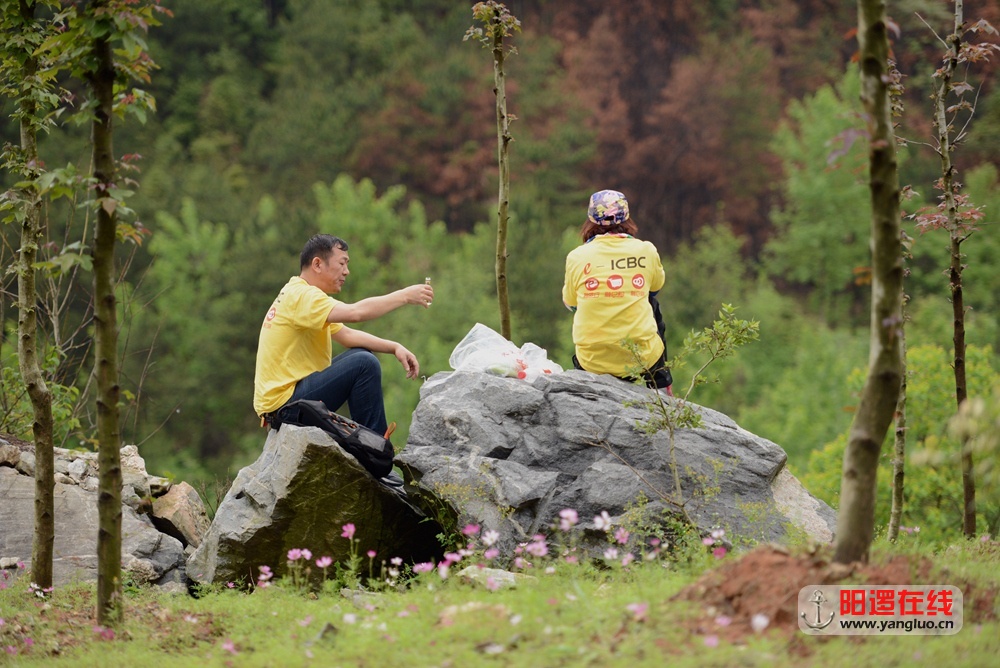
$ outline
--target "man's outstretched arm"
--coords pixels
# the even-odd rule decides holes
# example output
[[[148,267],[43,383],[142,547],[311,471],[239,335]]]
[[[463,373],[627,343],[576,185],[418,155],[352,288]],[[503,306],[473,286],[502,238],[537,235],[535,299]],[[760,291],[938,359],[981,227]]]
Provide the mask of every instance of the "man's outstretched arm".
[[[327,318],[327,322],[347,323],[362,322],[375,319],[407,304],[417,305],[428,308],[433,300],[433,287],[428,284],[415,284],[388,294],[366,298],[353,304],[342,303],[333,308]]]

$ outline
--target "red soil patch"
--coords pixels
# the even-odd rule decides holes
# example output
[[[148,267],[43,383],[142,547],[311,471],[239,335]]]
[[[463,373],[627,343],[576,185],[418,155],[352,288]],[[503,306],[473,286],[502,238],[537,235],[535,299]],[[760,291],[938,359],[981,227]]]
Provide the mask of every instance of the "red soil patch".
[[[897,555],[882,563],[844,565],[831,563],[829,554],[822,552],[795,556],[778,546],[763,546],[731,560],[706,574],[677,594],[673,599],[700,603],[702,612],[688,623],[690,631],[739,645],[756,633],[750,623],[755,615],[766,615],[768,623],[765,633],[778,633],[790,639],[793,651],[807,654],[812,652],[801,640],[806,637],[799,633],[797,613],[798,593],[805,586],[843,583],[898,585],[925,584],[947,584],[959,587],[964,593],[964,617],[966,624],[995,619],[995,603],[1000,587],[975,585],[935,573],[931,559],[907,555]],[[993,542],[991,552],[1000,553],[1000,543]]]

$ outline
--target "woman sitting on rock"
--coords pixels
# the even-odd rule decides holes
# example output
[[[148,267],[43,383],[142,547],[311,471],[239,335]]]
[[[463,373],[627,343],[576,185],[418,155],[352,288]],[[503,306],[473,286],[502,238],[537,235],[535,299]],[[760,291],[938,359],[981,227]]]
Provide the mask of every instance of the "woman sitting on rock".
[[[591,195],[587,219],[581,230],[582,244],[567,255],[562,300],[574,314],[572,334],[575,347],[574,366],[579,369],[626,379],[641,377],[649,387],[666,388],[669,395],[672,381],[669,369],[665,367],[664,327],[655,295],[664,285],[665,275],[657,250],[651,242],[636,239],[637,225],[630,217],[628,203],[623,193],[612,190],[602,190]]]

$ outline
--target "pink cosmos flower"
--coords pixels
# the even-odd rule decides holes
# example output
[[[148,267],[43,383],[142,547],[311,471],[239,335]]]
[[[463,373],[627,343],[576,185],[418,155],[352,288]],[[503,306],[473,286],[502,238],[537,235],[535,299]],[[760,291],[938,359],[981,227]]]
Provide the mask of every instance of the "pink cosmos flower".
[[[704,642],[705,646],[712,648],[718,647],[719,643],[719,639],[717,635],[709,635],[704,637]]]
[[[610,530],[612,526],[611,519],[607,511],[602,511],[600,515],[594,517],[594,524],[596,529],[606,531]]]
[[[301,549],[291,549],[287,554],[287,559],[293,562],[299,560],[303,555]]]
[[[307,561],[312,559],[312,555],[311,551],[305,548],[304,547],[301,551],[301,557]]]
[[[535,541],[529,544],[525,547],[525,551],[531,555],[537,557],[542,557],[548,555],[548,549],[543,536],[535,536]]]
[[[349,523],[342,526],[342,532],[341,536],[350,540],[354,537],[356,529],[354,523]]]
[[[367,552],[367,556],[371,559],[373,559],[377,554],[378,553],[374,550],[368,550]]]
[[[228,639],[222,643],[222,649],[228,652],[233,655],[237,655],[238,653],[232,640]]]
[[[324,556],[316,560],[317,567],[324,569],[328,567],[332,564],[332,558],[329,556]]]
[[[605,550],[604,555],[605,559],[612,560],[618,558],[618,549],[612,547]]]
[[[626,610],[632,614],[635,621],[644,621],[648,610],[648,604],[643,602],[638,602],[636,603],[632,603],[626,606]]]
[[[414,564],[413,569],[414,573],[422,573],[429,572],[435,568],[435,564],[432,562],[423,562],[421,563]]]
[[[723,546],[719,546],[714,549],[712,553],[716,559],[722,559],[727,553],[727,549]]]
[[[569,508],[567,508],[560,511],[559,515],[560,517],[560,529],[565,532],[570,530],[579,520],[578,514],[576,510]]]
[[[489,591],[495,591],[499,589],[500,585],[492,576],[488,576],[485,585]]]
[[[462,535],[471,536],[478,534],[480,530],[480,526],[476,524],[467,524],[461,531]]]
[[[626,553],[621,561],[622,566],[628,566],[635,558],[632,553]]]
[[[626,544],[629,538],[630,534],[626,529],[622,527],[617,530],[614,535],[617,542],[622,545]]]
[[[499,556],[500,552],[498,548],[493,547],[488,549],[484,552],[484,558],[488,560],[492,560]]]

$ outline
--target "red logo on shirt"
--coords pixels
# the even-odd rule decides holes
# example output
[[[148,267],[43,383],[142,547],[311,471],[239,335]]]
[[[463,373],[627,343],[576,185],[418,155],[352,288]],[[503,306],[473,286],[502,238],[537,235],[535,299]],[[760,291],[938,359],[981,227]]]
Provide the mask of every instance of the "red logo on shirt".
[[[640,274],[636,274],[632,279],[632,284],[635,289],[640,290],[644,287],[645,283],[644,275]]]
[[[624,280],[621,276],[617,275],[611,275],[607,280],[607,284],[609,288],[613,290],[617,290],[621,288],[624,282]]]
[[[586,275],[590,273],[591,269],[591,263],[587,263],[584,268],[583,271],[584,275]]]
[[[592,277],[587,279],[585,283],[585,288],[590,291],[598,289],[600,283],[597,278]]]
[[[268,321],[273,320],[276,316],[276,307],[272,306],[270,310],[268,312],[265,319]]]

